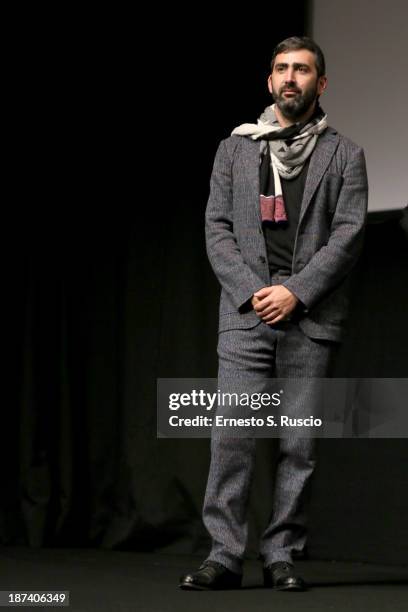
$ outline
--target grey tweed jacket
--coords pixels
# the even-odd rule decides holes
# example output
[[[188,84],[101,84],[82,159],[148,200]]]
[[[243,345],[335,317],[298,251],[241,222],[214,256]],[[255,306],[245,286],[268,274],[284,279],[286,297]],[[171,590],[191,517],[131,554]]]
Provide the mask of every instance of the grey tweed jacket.
[[[306,335],[315,339],[340,340],[348,309],[349,275],[361,251],[366,216],[368,188],[364,154],[361,148],[329,127],[319,138],[311,156],[295,241],[291,278],[282,283],[298,297],[303,306],[299,324]],[[261,224],[259,197],[259,141],[235,135],[221,141],[215,159],[211,180],[210,194],[206,211],[206,242],[208,257],[222,288],[219,317],[219,331],[254,327],[262,322],[253,309],[248,309],[248,301],[257,290],[270,284],[266,247]]]

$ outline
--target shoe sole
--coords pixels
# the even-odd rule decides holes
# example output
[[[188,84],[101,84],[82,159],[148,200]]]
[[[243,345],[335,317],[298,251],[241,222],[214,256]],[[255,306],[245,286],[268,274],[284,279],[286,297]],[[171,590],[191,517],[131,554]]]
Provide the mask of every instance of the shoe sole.
[[[293,591],[300,592],[305,591],[308,589],[306,587],[294,585],[292,586],[283,586],[273,587],[272,586],[273,590],[280,591]]]
[[[229,590],[240,589],[242,585],[225,586],[212,588],[214,587],[208,587],[199,585],[192,583],[186,583],[182,582],[177,586],[181,589],[184,590],[207,591],[214,591]]]
[[[208,587],[207,587],[196,585],[189,583],[181,583],[178,585],[180,589],[184,590],[188,590],[203,591],[215,590]]]

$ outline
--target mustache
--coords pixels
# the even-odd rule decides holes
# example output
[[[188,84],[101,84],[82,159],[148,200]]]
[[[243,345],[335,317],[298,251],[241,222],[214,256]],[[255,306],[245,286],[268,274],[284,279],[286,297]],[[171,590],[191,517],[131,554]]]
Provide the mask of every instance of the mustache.
[[[282,86],[279,91],[279,94],[281,94],[284,92],[288,91],[301,94],[302,93],[301,90],[294,86]]]

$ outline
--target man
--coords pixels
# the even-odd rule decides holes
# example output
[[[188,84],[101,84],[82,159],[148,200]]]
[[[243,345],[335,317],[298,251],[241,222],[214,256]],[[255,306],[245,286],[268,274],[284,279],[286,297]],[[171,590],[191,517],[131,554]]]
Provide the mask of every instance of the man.
[[[257,124],[245,124],[235,129],[230,137],[221,142],[215,160],[206,215],[206,235],[208,256],[221,285],[218,355],[219,359],[218,387],[223,388],[230,375],[238,373],[245,377],[314,378],[328,376],[334,352],[340,341],[347,310],[348,278],[361,250],[367,207],[367,180],[363,150],[327,125],[326,116],[317,101],[327,87],[324,56],[316,43],[307,37],[292,37],[279,44],[274,51],[267,85],[276,103],[266,109]],[[213,437],[211,443],[211,462],[203,510],[203,521],[212,538],[212,549],[207,559],[196,571],[182,577],[179,587],[186,589],[219,589],[240,587],[242,579],[242,567],[247,535],[247,507],[255,454],[255,439]],[[282,437],[279,441],[279,456],[275,474],[274,505],[271,519],[261,538],[260,553],[264,567],[264,585],[281,590],[304,590],[307,586],[294,569],[292,557],[304,550],[306,539],[306,495],[316,461],[314,438]],[[294,409],[302,410],[303,398],[299,397]]]

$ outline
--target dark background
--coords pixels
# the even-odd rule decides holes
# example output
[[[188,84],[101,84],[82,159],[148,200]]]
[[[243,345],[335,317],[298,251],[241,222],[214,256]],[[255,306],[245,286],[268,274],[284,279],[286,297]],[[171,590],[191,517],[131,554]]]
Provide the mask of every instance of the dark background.
[[[26,75],[32,102],[22,118],[27,140],[22,154],[33,163],[19,179],[27,187],[27,201],[14,209],[10,231],[13,245],[8,254],[10,283],[5,304],[10,307],[5,323],[7,358],[11,373],[5,385],[14,401],[4,401],[3,412],[0,535],[2,544],[36,547],[90,547],[206,554],[209,544],[200,516],[209,462],[209,440],[156,440],[156,378],[161,377],[216,377],[217,316],[219,288],[205,255],[204,218],[210,172],[217,144],[240,122],[254,121],[270,100],[266,85],[272,47],[286,36],[305,33],[307,18],[306,4],[298,1],[283,9],[243,11],[224,21],[216,11],[161,14],[159,27],[141,19],[136,27],[125,25],[126,17],[101,31],[89,17],[78,37],[59,44],[57,31],[51,49],[39,39],[34,57],[26,57]],[[311,557],[405,563],[408,556],[407,440],[320,440],[320,461],[314,479],[309,550]],[[407,288],[407,240],[396,214],[371,215],[363,256],[356,270],[350,325],[337,367],[337,376],[408,377]],[[249,552],[252,556],[270,511],[275,441],[261,439],[251,505]],[[149,42],[137,46],[141,29],[147,29]]]

